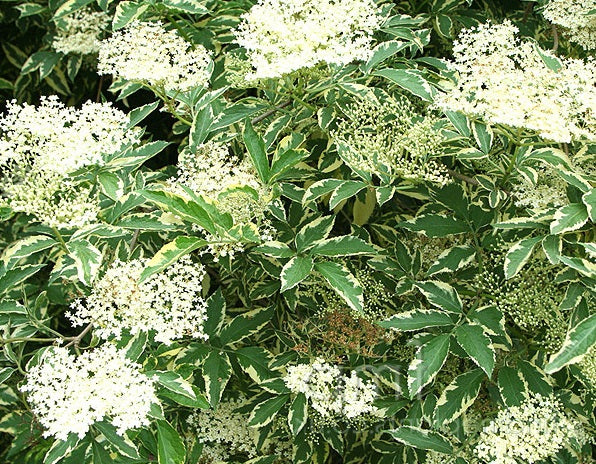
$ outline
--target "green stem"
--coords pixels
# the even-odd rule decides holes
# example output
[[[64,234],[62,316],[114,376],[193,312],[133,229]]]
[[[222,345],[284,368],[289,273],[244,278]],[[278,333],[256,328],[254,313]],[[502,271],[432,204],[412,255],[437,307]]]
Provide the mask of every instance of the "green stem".
[[[54,226],[53,225],[52,229],[58,240],[61,244],[64,251],[68,251],[66,243],[63,238],[58,229]]]

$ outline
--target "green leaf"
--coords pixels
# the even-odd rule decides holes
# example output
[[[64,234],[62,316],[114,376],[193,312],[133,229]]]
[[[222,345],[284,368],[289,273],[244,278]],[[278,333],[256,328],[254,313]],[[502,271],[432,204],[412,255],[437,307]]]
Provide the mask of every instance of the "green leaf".
[[[140,147],[126,150],[114,158],[110,160],[107,164],[108,167],[121,168],[132,168],[136,169],[149,159],[163,151],[170,143],[165,141],[155,141],[144,144]]]
[[[147,264],[141,275],[139,282],[143,282],[153,275],[162,271],[182,257],[201,247],[205,246],[207,243],[206,241],[197,237],[183,236],[178,236],[175,240],[163,246],[153,257]]]
[[[397,40],[390,40],[381,43],[375,47],[374,47],[368,60],[363,66],[363,73],[368,74],[374,68],[381,63],[410,45],[406,42]]]
[[[20,13],[20,18],[31,16],[43,13],[49,10],[46,6],[35,3],[23,3],[19,5],[15,5],[15,7]]]
[[[329,199],[329,208],[334,209],[343,201],[354,196],[368,186],[362,182],[350,181],[346,181],[337,187],[332,193]]]
[[[79,438],[76,434],[70,433],[66,441],[58,440],[55,441],[47,452],[44,458],[43,464],[55,464],[59,463],[62,459],[70,454],[79,442]]]
[[[220,287],[206,300],[206,309],[207,319],[204,324],[204,331],[210,338],[216,335],[219,335],[224,323],[226,311],[226,303]]]
[[[286,258],[293,257],[295,253],[287,244],[277,241],[268,241],[252,249],[256,252],[262,253],[268,256],[279,258]]]
[[[173,371],[149,371],[147,375],[156,377],[157,383],[169,391],[177,395],[184,397],[195,404],[195,407],[207,407],[204,403],[204,398],[198,397],[192,385],[179,374]]]
[[[363,189],[367,185],[359,181],[349,181],[331,178],[329,179],[325,179],[315,182],[307,188],[302,200],[303,205],[305,205],[312,201],[332,192],[340,186],[346,183],[352,183],[355,185],[362,185]]]
[[[143,105],[132,110],[129,114],[129,123],[126,129],[131,129],[132,127],[136,126],[141,122],[159,106],[159,101],[155,101],[155,102]]]
[[[248,336],[260,330],[266,325],[267,325],[273,316],[274,311],[274,307],[269,307],[265,308],[258,308],[247,312],[235,317],[227,326],[222,329],[220,337],[221,342],[224,346],[232,343],[236,343]]]
[[[456,290],[447,283],[440,281],[427,281],[425,282],[419,282],[415,284],[432,305],[449,312],[461,313],[463,308],[462,302]]]
[[[263,139],[257,134],[249,120],[247,120],[243,134],[243,139],[248,152],[252,160],[259,177],[261,181],[266,185],[269,181],[269,162],[267,156]]]
[[[540,242],[545,237],[540,236],[538,237],[534,237],[523,239],[515,243],[508,251],[505,257],[504,265],[505,277],[506,279],[510,279],[517,274],[529,259],[536,244]]]
[[[436,214],[423,214],[412,219],[398,224],[398,226],[414,232],[421,232],[426,236],[431,238],[438,237],[442,237],[469,232],[470,229],[467,223],[451,216],[447,216]]]
[[[368,254],[372,254],[376,253],[375,248],[367,243],[363,240],[357,237],[351,236],[341,236],[319,241],[309,250],[309,254],[314,255],[330,257],[345,256]]]
[[[551,234],[561,234],[581,228],[588,220],[588,212],[585,205],[578,203],[573,203],[560,208],[556,211],[553,218],[554,220],[550,225]]]
[[[34,265],[25,265],[16,267],[3,273],[0,270],[0,295],[1,295],[11,290],[21,284],[45,266],[45,264],[36,264]]]
[[[165,420],[156,420],[157,430],[158,464],[184,464],[186,457],[186,451],[183,440],[175,429]]]
[[[470,122],[467,117],[463,114],[458,112],[449,111],[445,111],[445,114],[456,129],[462,136],[467,137],[471,136]]]
[[[288,424],[294,436],[298,434],[302,429],[306,423],[308,419],[307,399],[303,393],[299,393],[295,398],[290,407],[288,417]]]
[[[41,251],[48,249],[57,244],[56,240],[50,237],[43,235],[34,235],[16,241],[5,249],[2,255],[1,260],[7,270],[13,269],[19,261]]]
[[[203,364],[202,372],[206,390],[207,397],[211,406],[214,408],[219,404],[225,388],[232,374],[232,368],[230,364],[228,356],[225,352],[219,352],[214,350],[208,355]]]
[[[268,399],[256,405],[253,409],[249,417],[247,426],[262,427],[271,422],[280,410],[289,400],[290,396],[289,394],[283,394],[278,396]]]
[[[412,426],[403,426],[398,429],[390,430],[387,431],[394,439],[408,446],[424,450],[431,450],[446,454],[452,454],[453,452],[452,446],[448,439],[437,432],[427,430]]]
[[[467,324],[458,327],[455,332],[458,343],[470,357],[487,375],[490,379],[495,363],[495,352],[490,339],[484,332],[483,328],[479,325],[473,324]]]
[[[469,246],[456,246],[442,252],[430,267],[427,272],[428,276],[444,272],[455,272],[467,266],[473,262],[476,253],[474,248]]]
[[[413,359],[408,368],[408,388],[411,399],[421,391],[423,387],[432,381],[441,368],[449,352],[450,334],[442,334],[433,337],[423,345],[418,348],[415,359]]]
[[[149,3],[139,3],[132,1],[122,1],[117,4],[115,13],[112,22],[112,28],[114,32],[124,27],[133,21],[141,17],[143,14],[149,7]]]
[[[198,14],[203,15],[209,13],[209,11],[203,3],[196,0],[162,0],[162,3],[169,8],[179,11],[192,14]]]
[[[476,369],[459,375],[445,388],[436,404],[434,412],[434,418],[437,427],[441,427],[445,424],[452,422],[462,415],[474,402],[479,392],[484,375],[482,369]]]
[[[362,314],[364,305],[363,291],[359,282],[350,272],[346,267],[336,263],[330,262],[320,262],[315,264],[315,268],[329,284],[346,302],[350,307],[357,312]]]
[[[492,130],[486,125],[482,123],[478,122],[473,122],[472,127],[472,131],[477,144],[483,153],[488,154],[492,145],[494,138],[494,134]]]
[[[214,113],[211,105],[207,105],[199,110],[195,116],[190,131],[189,147],[193,151],[206,140],[210,132],[214,118]]]
[[[270,354],[267,350],[261,347],[245,347],[236,351],[235,354],[238,363],[244,372],[248,374],[251,379],[258,384],[277,377],[277,375],[269,368]]]
[[[304,280],[311,272],[314,264],[312,259],[309,257],[295,256],[286,263],[282,269],[280,277],[281,281],[281,287],[280,291],[284,292],[294,287]]]
[[[317,242],[326,238],[330,233],[333,227],[335,219],[335,216],[332,215],[328,216],[323,216],[319,217],[314,220],[309,222],[300,230],[296,236],[295,241],[296,246],[299,253],[304,251],[313,246]]]
[[[162,208],[174,214],[187,221],[197,225],[204,229],[211,234],[217,234],[215,225],[207,209],[210,206],[206,203],[200,204],[194,201],[190,201],[176,195],[163,191],[140,190],[136,192],[148,200],[156,204]]]
[[[546,373],[551,374],[558,371],[563,367],[567,365],[576,363],[581,360],[588,351],[596,342],[596,314],[592,314],[591,316],[583,320],[570,330],[566,336],[564,343],[560,350],[552,356],[549,362],[545,368]]]
[[[104,422],[97,422],[92,426],[100,431],[106,439],[115,449],[118,453],[131,458],[140,460],[141,459],[136,446],[127,436],[118,434],[116,428],[111,423],[103,421]]]
[[[397,314],[385,321],[377,322],[381,327],[398,329],[402,331],[414,331],[426,328],[433,327],[450,326],[454,324],[454,323],[450,316],[444,312],[436,310],[420,309],[416,309]]]
[[[93,245],[89,241],[80,239],[73,241],[68,241],[67,246],[70,256],[74,261],[76,266],[78,279],[87,286],[90,286],[98,274],[100,269],[103,257],[102,253]]]
[[[511,367],[505,366],[499,370],[498,379],[499,392],[506,406],[516,406],[522,403],[527,397],[528,390],[526,382],[522,376],[520,371]]]
[[[582,195],[582,200],[586,208],[591,221],[596,223],[596,189],[592,189]]]
[[[374,72],[372,75],[384,77],[395,83],[400,87],[428,102],[432,102],[436,91],[424,77],[420,71],[412,69],[391,69],[387,68]]]
[[[40,79],[43,79],[49,75],[60,60],[62,56],[60,53],[41,51],[32,54],[23,65],[21,69],[21,74],[27,74],[39,69],[40,73]]]
[[[279,159],[274,159],[271,167],[270,176],[270,183],[277,181],[283,178],[285,173],[286,173],[297,164],[309,156],[311,155],[307,150],[288,150],[283,153]]]
[[[61,18],[70,14],[78,10],[83,8],[89,4],[93,2],[93,0],[67,0],[61,4],[54,14],[53,20]]]

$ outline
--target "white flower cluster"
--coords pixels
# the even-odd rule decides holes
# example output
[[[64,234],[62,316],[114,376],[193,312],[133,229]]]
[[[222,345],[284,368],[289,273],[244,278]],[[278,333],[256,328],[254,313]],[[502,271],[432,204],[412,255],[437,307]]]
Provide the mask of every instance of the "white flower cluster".
[[[127,359],[124,350],[119,350],[111,344],[106,344],[77,356],[72,355],[66,347],[53,347],[44,352],[39,364],[31,368],[27,374],[25,383],[20,390],[25,392],[34,414],[46,430],[44,436],[52,436],[60,440],[65,440],[71,432],[83,438],[95,422],[109,419],[120,435],[131,429],[148,425],[149,421],[148,416],[152,403],[158,403],[152,379],[140,372],[141,366]]]
[[[210,409],[198,410],[189,416],[188,421],[197,438],[204,446],[201,457],[208,457],[207,462],[227,462],[232,455],[245,454],[247,458],[251,459],[257,456],[257,446],[259,439],[259,430],[247,426],[248,414],[237,412],[238,408],[246,405],[246,398],[226,399],[220,402],[216,411]]]
[[[495,25],[488,23],[463,31],[453,46],[454,61],[448,64],[451,70],[457,72],[458,82],[452,90],[436,97],[436,106],[446,110],[456,111],[483,118],[487,123],[503,125],[535,132],[544,139],[564,143],[582,139],[596,140],[596,64],[594,60],[558,59],[550,52],[541,50],[530,41],[521,41],[517,38],[518,28],[506,20],[503,24]],[[556,63],[557,71],[548,67],[545,61]]]
[[[578,421],[568,416],[564,411],[561,402],[554,397],[546,397],[539,395],[533,395],[518,406],[512,406],[500,411],[497,416],[482,431],[475,449],[475,453],[481,461],[490,464],[517,464],[522,461],[532,464],[553,456],[565,447],[581,445],[585,444],[589,439],[586,433]]]
[[[56,35],[53,40],[52,47],[58,52],[65,54],[71,53],[84,55],[97,53],[99,50],[101,35],[111,21],[111,17],[107,13],[94,11],[89,8],[85,8],[77,11],[70,15],[58,20],[57,25]]]
[[[236,226],[251,223],[256,225],[263,240],[272,240],[271,229],[265,221],[265,209],[272,199],[272,191],[259,180],[252,164],[248,158],[241,160],[231,155],[227,146],[214,142],[208,142],[197,148],[196,152],[185,151],[180,154],[178,165],[178,172],[176,177],[169,180],[166,187],[170,191],[184,197],[188,196],[183,187],[188,188],[196,194],[201,195],[216,203],[220,211],[231,215]],[[217,255],[225,256],[242,250],[241,244],[231,244],[211,250]]]
[[[166,30],[161,22],[141,22],[135,21],[122,30],[116,32],[109,38],[101,42],[98,61],[98,74],[111,74],[116,77],[130,81],[143,83],[162,88],[166,91],[175,91],[184,92],[193,88],[207,86],[210,76],[211,53],[201,45],[192,45],[179,36],[175,30]]]
[[[148,259],[139,259],[128,262],[115,261],[107,271],[104,276],[94,283],[91,293],[85,300],[77,300],[70,305],[74,313],[66,313],[75,327],[92,322],[98,326],[94,333],[102,338],[108,338],[112,335],[119,339],[124,329],[133,333],[154,331],[154,341],[170,344],[173,340],[187,336],[208,339],[203,330],[203,324],[206,318],[206,304],[201,295],[203,279],[205,275],[204,267],[191,261],[187,255],[163,271],[155,274],[142,283],[138,283],[141,274],[147,263]]]
[[[81,108],[67,107],[54,96],[42,98],[39,106],[19,105],[12,101],[7,103],[7,112],[0,117],[0,168],[1,172],[0,203],[10,206],[14,211],[32,214],[45,224],[56,227],[67,227],[82,226],[96,220],[99,207],[97,195],[92,189],[76,184],[68,178],[69,174],[87,165],[104,164],[103,155],[115,153],[127,145],[138,142],[140,135],[138,131],[126,129],[130,120],[126,114],[106,103],[84,103]]]
[[[254,69],[253,73],[246,76],[247,80],[262,78],[275,78],[300,69],[312,67],[320,63],[346,64],[356,60],[367,59],[371,52],[372,35],[380,26],[382,19],[373,0],[260,0],[247,13],[242,16],[243,20],[235,32],[237,43],[245,49]]]
[[[331,134],[337,145],[340,153],[345,162],[356,171],[362,171],[382,177],[398,177],[415,181],[426,181],[444,184],[450,181],[446,168],[431,157],[439,152],[443,138],[439,130],[435,128],[436,119],[430,116],[425,117],[417,114],[411,103],[404,99],[397,100],[387,96],[384,100],[362,98],[345,108],[346,118],[339,119],[337,128]]]
[[[512,192],[515,199],[515,205],[519,207],[525,207],[530,209],[537,213],[543,212],[551,208],[557,208],[566,205],[568,202],[566,191],[567,184],[551,167],[543,166],[537,166],[533,169],[537,172],[537,182],[533,182],[526,178],[521,178],[513,187]]]
[[[550,0],[543,12],[544,17],[552,23],[562,26],[566,31],[571,40],[581,45],[585,50],[596,49],[596,12],[596,0]]]
[[[355,371],[351,371],[349,375],[343,374],[338,366],[327,363],[322,358],[318,358],[309,364],[299,364],[288,368],[284,381],[287,387],[294,393],[303,393],[309,401],[311,406],[321,417],[323,421],[335,422],[345,420],[353,420],[364,416],[375,415],[379,410],[372,404],[378,395],[375,385],[372,381],[365,381],[358,377]]]

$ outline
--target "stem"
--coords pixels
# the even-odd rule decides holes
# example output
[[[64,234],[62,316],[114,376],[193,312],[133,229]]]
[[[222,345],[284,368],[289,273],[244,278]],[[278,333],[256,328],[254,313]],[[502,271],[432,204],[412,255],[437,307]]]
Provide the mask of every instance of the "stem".
[[[290,105],[293,102],[290,100],[288,100],[277,106],[267,111],[261,115],[256,117],[251,120],[251,124],[254,125],[262,121],[276,112]]]
[[[79,344],[82,339],[91,329],[93,325],[93,322],[90,322],[80,334],[75,337],[71,337],[68,339],[72,340],[64,347],[69,347],[74,345],[75,351],[76,349],[78,353],[78,348]]]
[[[475,179],[466,175],[460,173],[451,169],[447,169],[448,174],[452,177],[456,179],[461,180],[468,183],[472,185],[480,185],[480,183]]]
[[[63,238],[58,229],[54,226],[52,226],[52,229],[57,238],[61,244],[64,250],[68,252],[66,243]]]
[[[559,39],[557,26],[555,24],[551,24],[551,28],[553,36],[553,41],[554,41],[552,49],[553,52],[556,52],[558,48],[559,44]]]
[[[0,344],[6,344],[16,342],[29,342],[27,341],[36,342],[53,342],[57,339],[53,338],[49,338],[31,337],[14,337],[12,338],[0,338]]]

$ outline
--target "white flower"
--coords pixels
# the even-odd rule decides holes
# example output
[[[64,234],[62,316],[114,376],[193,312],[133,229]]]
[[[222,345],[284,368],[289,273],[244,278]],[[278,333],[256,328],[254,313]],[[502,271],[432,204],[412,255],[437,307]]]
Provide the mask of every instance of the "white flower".
[[[192,262],[190,257],[186,256],[142,283],[137,283],[148,260],[139,259],[128,262],[115,261],[102,278],[94,283],[91,293],[85,300],[76,300],[70,307],[75,313],[66,313],[75,326],[86,324],[92,322],[98,326],[94,333],[103,339],[113,335],[118,339],[124,329],[133,333],[155,331],[154,340],[168,344],[174,340],[187,336],[208,339],[203,330],[203,324],[206,318],[206,304],[202,296],[202,283],[205,273],[203,266]]]
[[[149,425],[148,416],[152,403],[158,403],[152,380],[140,372],[141,366],[127,359],[124,350],[119,350],[111,344],[106,344],[77,356],[72,355],[66,347],[53,347],[44,352],[39,364],[31,368],[27,374],[25,383],[20,390],[25,392],[33,412],[46,430],[44,436],[51,436],[64,441],[71,432],[83,438],[95,422],[109,420],[116,428],[120,436],[130,429]]]
[[[235,32],[237,43],[246,50],[255,71],[245,77],[249,80],[261,78],[275,78],[302,68],[312,67],[319,63],[347,64],[355,60],[367,59],[371,52],[372,35],[380,26],[382,18],[373,0],[261,0],[242,16],[243,20]]]
[[[99,52],[100,36],[110,22],[111,18],[106,12],[94,12],[89,8],[84,8],[56,21],[57,25],[57,33],[52,42],[52,47],[58,52],[65,54],[71,53],[85,55]]]
[[[596,48],[596,14],[593,13],[596,8],[596,0],[550,0],[543,12],[544,17],[553,23],[561,26],[565,29],[571,40],[580,44],[583,48],[587,50]]]
[[[68,178],[69,174],[85,166],[104,163],[104,155],[114,153],[139,140],[141,134],[135,130],[128,130],[129,117],[109,104],[87,102],[79,109],[64,106],[55,96],[41,98],[40,106],[18,105],[13,101],[7,103],[7,111],[0,119],[0,178],[0,204],[9,206],[12,210],[35,215],[41,222],[54,227],[77,227],[96,221],[99,210],[99,202],[96,191],[89,187],[77,184]]]
[[[377,414],[378,409],[372,404],[378,395],[374,383],[370,381],[363,381],[353,370],[347,375],[342,373],[338,366],[327,363],[321,358],[317,358],[310,364],[299,364],[288,368],[284,381],[287,387],[294,393],[303,393],[309,401],[310,406],[326,421],[330,422],[355,419],[361,416]]]
[[[564,143],[585,139],[591,141],[596,140],[596,67],[594,60],[557,59],[551,52],[542,50],[530,41],[520,41],[516,36],[519,30],[511,22],[507,21],[500,25],[485,24],[463,31],[453,46],[454,61],[449,63],[449,67],[457,73],[458,82],[449,92],[437,96],[435,102],[438,107],[480,117],[489,123],[525,129],[536,133],[544,139]],[[544,60],[555,63],[558,71],[548,67]]]
[[[193,88],[206,86],[210,76],[211,53],[201,45],[192,45],[181,38],[175,30],[166,30],[161,22],[139,22],[135,21],[122,30],[116,32],[109,38],[101,42],[98,63],[98,74],[111,74],[116,77],[130,81],[145,83],[153,86],[162,87],[167,91],[177,91],[184,92]]]
[[[554,397],[544,397],[540,395],[533,395],[518,406],[512,406],[500,411],[497,416],[482,430],[475,452],[481,461],[491,464],[516,464],[520,462],[534,463],[555,455],[563,448],[577,444],[582,445],[588,441],[588,437],[579,422],[569,416],[564,412],[562,404]]]

